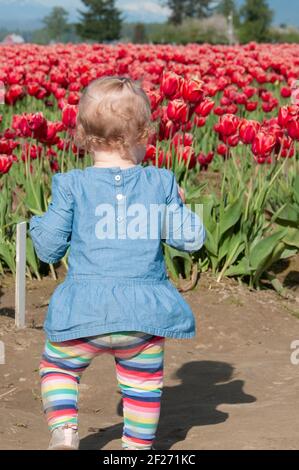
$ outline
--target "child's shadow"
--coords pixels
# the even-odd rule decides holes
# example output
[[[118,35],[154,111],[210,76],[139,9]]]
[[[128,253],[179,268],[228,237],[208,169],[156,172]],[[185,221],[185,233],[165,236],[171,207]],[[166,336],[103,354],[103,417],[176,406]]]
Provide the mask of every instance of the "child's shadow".
[[[175,377],[181,379],[181,384],[164,388],[162,399],[161,416],[155,447],[164,450],[171,449],[175,443],[185,440],[187,434],[193,426],[214,425],[226,421],[229,414],[216,409],[220,404],[243,404],[255,402],[256,398],[243,392],[244,380],[232,380],[234,369],[229,363],[210,361],[196,361],[184,364],[176,373]],[[122,423],[105,428],[100,428],[98,432],[89,435],[81,440],[80,449],[101,449],[112,440],[121,438],[122,430]],[[120,416],[122,415],[122,404],[120,400],[117,411]]]

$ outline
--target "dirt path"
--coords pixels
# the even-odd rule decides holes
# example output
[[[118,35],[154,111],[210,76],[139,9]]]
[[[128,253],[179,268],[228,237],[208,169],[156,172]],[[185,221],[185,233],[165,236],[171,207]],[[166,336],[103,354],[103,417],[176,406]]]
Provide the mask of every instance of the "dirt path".
[[[198,318],[198,334],[195,340],[171,340],[167,341],[165,383],[161,420],[156,447],[160,449],[299,449],[299,365],[291,365],[291,341],[299,339],[299,292],[293,282],[294,300],[282,300],[272,291],[251,292],[233,282],[216,283],[210,275],[204,275],[197,289],[184,295]],[[49,296],[55,285],[54,281],[47,279],[41,282],[28,282],[28,329],[16,332],[13,325],[13,290],[10,280],[0,287],[0,338],[6,345],[6,365],[0,365],[0,449],[46,449],[48,442],[48,433],[42,414],[37,369],[43,345],[44,337],[41,327]],[[105,357],[96,359],[83,377],[80,399],[81,449],[116,449],[120,448],[121,420],[120,396],[117,391],[112,357]]]

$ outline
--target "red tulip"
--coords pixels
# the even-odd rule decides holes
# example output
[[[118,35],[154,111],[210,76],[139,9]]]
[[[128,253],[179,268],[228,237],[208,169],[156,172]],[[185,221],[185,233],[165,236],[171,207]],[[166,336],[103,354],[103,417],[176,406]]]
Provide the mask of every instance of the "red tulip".
[[[11,154],[11,150],[10,141],[5,139],[6,138],[2,138],[1,140],[0,138],[0,154]]]
[[[222,143],[218,145],[217,149],[217,153],[222,156],[226,156],[228,152],[228,147],[224,144]]]
[[[234,103],[230,104],[230,105],[226,107],[226,113],[231,114],[237,114],[238,110],[238,106],[235,104]]]
[[[197,158],[198,161],[201,166],[202,167],[207,168],[209,164],[210,164],[214,157],[214,152],[210,151],[206,156],[204,153],[200,153]]]
[[[38,92],[40,88],[40,87],[39,83],[38,83],[34,82],[36,83],[31,83],[27,84],[27,90],[29,95],[32,96],[37,96]]]
[[[153,145],[147,145],[146,150],[146,151],[143,162],[144,161],[150,161],[154,162],[155,161],[156,153],[156,147]]]
[[[53,173],[54,171],[55,173],[60,171],[60,167],[58,161],[56,159],[52,159],[50,162],[50,167]]]
[[[79,157],[80,158],[84,158],[85,156],[85,150],[81,148],[78,148],[74,143],[72,146],[72,150],[73,154]]]
[[[63,126],[63,124],[61,123],[57,123],[49,121],[47,123],[47,131],[46,135],[39,139],[40,142],[45,144],[49,146],[53,145],[57,145],[59,141],[59,137],[57,135],[58,132],[61,132],[61,126]]]
[[[50,94],[45,88],[41,87],[40,87],[36,95],[35,96],[37,99],[42,100]]]
[[[254,156],[255,161],[259,164],[271,163],[272,161],[272,160],[271,156],[266,156],[256,155],[258,156]]]
[[[291,96],[292,92],[291,88],[287,87],[282,87],[280,92],[282,97],[285,98],[289,98]]]
[[[71,105],[78,105],[80,99],[80,95],[78,93],[74,92],[70,93],[69,92],[68,100],[68,104]]]
[[[3,174],[8,173],[13,163],[13,157],[5,154],[2,155],[0,155],[0,174]]]
[[[196,164],[196,159],[193,147],[187,146],[182,149],[179,149],[178,154],[178,161],[180,162],[182,161],[186,164],[184,165],[188,165],[188,169],[193,169]]]
[[[194,125],[195,123],[196,127],[200,128],[205,126],[206,122],[206,119],[208,118],[203,117],[195,116],[194,121]]]
[[[5,100],[6,104],[10,105],[14,105],[17,101],[19,99],[23,98],[24,96],[24,90],[22,86],[18,85],[12,85],[8,90],[6,93],[5,98]]]
[[[246,102],[245,106],[247,111],[252,112],[256,110],[258,106],[258,102],[253,101],[249,101],[247,102]]]
[[[168,104],[167,109],[167,115],[170,120],[177,122],[186,123],[188,120],[188,107],[186,103],[182,100],[181,99],[177,99],[172,101],[171,100]]]
[[[34,138],[39,139],[43,137],[47,134],[47,122],[42,113],[37,113],[33,114],[30,114],[26,115],[26,119],[29,127],[32,130]]]
[[[246,104],[248,99],[245,93],[240,93],[236,98],[236,103],[239,105],[244,105]]]
[[[171,99],[177,98],[182,95],[181,94],[180,90],[183,79],[182,77],[173,72],[167,72],[163,74],[160,87],[161,92],[166,98]]]
[[[78,110],[75,106],[69,105],[68,105],[63,109],[62,116],[62,122],[66,128],[70,129],[74,129],[76,126],[76,122]]]
[[[28,121],[25,114],[23,115],[14,115],[12,119],[12,127],[17,131],[19,135],[26,138],[27,137],[32,137],[33,133],[28,124]]]
[[[172,137],[179,128],[180,127],[179,123],[175,123],[170,120],[165,121],[167,122],[162,121],[160,122],[159,131],[159,139],[160,141],[165,140],[167,140]]]
[[[160,167],[168,167],[168,168],[172,167],[172,155],[170,151],[167,151],[165,154],[161,148],[159,151],[157,162],[157,166]],[[155,164],[155,160],[153,163]]]
[[[24,114],[20,116],[16,115],[13,118],[13,128],[17,130],[21,136],[26,138],[31,137],[35,137],[33,138],[39,139],[43,138],[47,133],[47,122],[42,113],[28,114],[24,113]]]
[[[46,156],[49,158],[53,158],[51,157],[57,158],[57,153],[53,148],[49,147],[46,152]]]
[[[284,137],[281,141],[279,146],[277,146],[277,153],[281,155],[282,158],[291,158],[294,156],[295,152],[295,147],[294,142],[291,138],[287,137]]]
[[[8,139],[14,139],[17,135],[16,131],[12,129],[6,129],[3,134],[3,138]]]
[[[66,140],[59,138],[59,140],[56,145],[57,145],[57,148],[62,151],[68,151],[70,146],[70,140]]]
[[[157,108],[161,103],[163,99],[163,97],[161,93],[157,91],[148,91],[147,94],[149,98],[151,103],[151,107],[152,111],[156,110]]]
[[[221,135],[222,136],[229,136],[237,134],[237,132],[240,120],[237,116],[231,114],[227,114],[223,116],[222,116],[219,121],[214,127],[215,131]]]
[[[220,100],[220,105],[224,107],[227,106],[228,106],[232,103],[231,98],[227,97],[224,95]]]
[[[225,137],[225,142],[228,146],[232,147],[236,147],[237,146],[239,142],[239,138],[238,134],[236,134],[229,136],[226,139]]]
[[[289,136],[294,140],[299,141],[299,119],[295,117],[294,117],[290,119],[287,124],[287,131]]]
[[[218,106],[214,108],[214,114],[220,116],[224,115],[225,113],[225,109],[220,106]]]
[[[273,111],[273,109],[279,105],[278,100],[274,99],[268,102],[264,102],[262,105],[262,108],[265,113],[268,113]]]
[[[33,144],[26,143],[23,148],[21,157],[23,161],[27,161],[30,156],[30,159],[34,160],[41,157],[42,151],[42,147],[37,145]]]
[[[69,90],[71,92],[80,92],[81,88],[81,84],[79,83],[72,82],[74,83],[70,83]],[[69,79],[71,80],[71,78],[69,75]]]
[[[63,88],[57,88],[57,90],[53,91],[53,93],[56,99],[59,100],[65,97],[66,93],[66,90]]]
[[[193,135],[190,133],[183,133],[185,134],[176,133],[173,137],[171,144],[171,148],[172,147],[172,143],[175,148],[182,146],[191,146],[193,141]]]
[[[261,127],[259,122],[252,120],[248,120],[244,119],[241,123],[239,129],[239,134],[241,141],[245,144],[251,144],[260,128]]]
[[[194,79],[184,80],[181,86],[181,91],[183,99],[191,103],[196,103],[200,101],[202,99],[203,95],[203,81],[197,78],[192,78]]]
[[[256,93],[257,92],[257,88],[252,87],[248,86],[243,89],[243,93],[244,92],[248,99],[252,98]]]
[[[200,116],[205,117],[209,115],[214,106],[215,102],[211,100],[207,99],[203,101],[198,105],[197,105],[194,112]]]
[[[190,118],[186,123],[182,124],[181,129],[182,131],[186,133],[187,132],[191,131],[193,126]],[[204,119],[206,118],[201,118]]]
[[[299,116],[299,109],[295,106],[284,106],[279,109],[278,118],[278,123],[282,128],[286,128],[288,123],[293,117],[298,116]]]
[[[274,148],[276,143],[276,139],[275,135],[263,131],[259,131],[256,135],[253,141],[252,146],[252,150],[254,154],[254,155],[263,157],[267,156],[271,153]]]

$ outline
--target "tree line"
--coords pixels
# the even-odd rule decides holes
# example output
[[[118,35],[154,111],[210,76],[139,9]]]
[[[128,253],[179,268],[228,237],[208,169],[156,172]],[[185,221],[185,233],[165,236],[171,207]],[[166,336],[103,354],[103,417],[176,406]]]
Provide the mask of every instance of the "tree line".
[[[140,23],[134,24],[134,30],[132,31],[129,24],[125,23],[122,13],[116,6],[115,0],[81,0],[85,8],[78,11],[78,21],[75,25],[68,22],[68,13],[63,7],[54,7],[49,15],[43,19],[44,28],[35,34],[45,35],[48,41],[71,42],[78,40],[83,40],[101,42],[108,42],[121,40],[124,34],[129,34],[133,42],[141,43],[149,41],[154,42],[175,42],[179,43],[192,42],[192,26],[194,20],[193,29],[197,28],[197,19],[203,22],[215,17],[218,14],[225,18],[232,17],[236,39],[243,44],[253,40],[259,42],[271,41],[274,37],[270,30],[273,18],[273,13],[268,4],[267,0],[246,0],[240,9],[236,5],[235,0],[159,0],[161,6],[168,7],[170,14],[166,22],[159,25],[147,25]],[[215,27],[204,35],[198,35],[198,31],[194,31],[194,42],[226,42],[227,38],[218,35]]]

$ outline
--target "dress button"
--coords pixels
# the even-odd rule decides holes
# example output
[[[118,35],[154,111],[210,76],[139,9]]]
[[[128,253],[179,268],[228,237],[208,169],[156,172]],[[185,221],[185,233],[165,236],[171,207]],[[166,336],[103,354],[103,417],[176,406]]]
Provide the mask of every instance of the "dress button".
[[[120,181],[121,177],[120,175],[116,175],[115,178],[116,181]]]
[[[117,222],[121,222],[123,219],[123,217],[119,216],[117,218]]]
[[[116,200],[120,200],[118,201],[122,200],[124,196],[121,194],[117,194],[116,198],[118,199]]]

